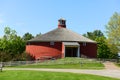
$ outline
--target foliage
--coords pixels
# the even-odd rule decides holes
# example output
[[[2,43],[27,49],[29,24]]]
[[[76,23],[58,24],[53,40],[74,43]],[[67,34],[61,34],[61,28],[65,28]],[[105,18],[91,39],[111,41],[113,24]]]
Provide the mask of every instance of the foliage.
[[[36,37],[39,36],[43,35],[40,33],[36,35]]]
[[[111,55],[111,57],[114,56],[112,57],[117,58],[118,56],[117,52],[118,54],[118,48],[115,44],[111,44],[108,42],[107,44],[110,50],[113,55]]]
[[[12,28],[7,27],[6,26],[4,31],[5,33],[3,37],[2,39],[1,37],[0,44],[0,50],[1,56],[0,57],[2,61],[17,60],[18,60],[18,56],[19,58],[18,54],[19,56],[25,49],[25,42],[19,35],[18,37],[16,31],[11,29]]]
[[[21,58],[21,62],[23,59],[24,61],[28,61],[35,60],[35,58],[28,53],[24,52],[20,55],[20,57],[19,61]]]
[[[102,32],[103,31],[97,30],[92,31],[94,32],[87,32],[87,34],[84,34],[84,36],[90,39],[95,40],[98,44],[97,43],[98,47],[97,52],[97,57],[100,58],[116,58],[117,56],[115,53],[116,49],[115,45],[114,47],[112,43],[112,45],[108,43],[108,39],[106,38]]]
[[[117,46],[120,46],[120,14],[116,12],[115,12],[111,18],[110,19],[107,25],[106,26],[106,34],[107,32],[109,46],[111,50],[113,53],[117,53],[118,51]],[[114,46],[114,50],[113,48]]]
[[[4,31],[4,35],[3,38],[0,39],[0,60],[3,61],[8,61],[13,60],[11,61],[22,60],[31,60],[32,59],[33,61],[33,57],[28,54],[25,54],[27,53],[23,51],[25,51],[26,41],[32,38],[33,38],[32,34],[28,33],[25,33],[25,34],[22,39],[20,36],[18,36],[16,31],[11,29],[10,27],[5,27]]]
[[[0,50],[0,61],[6,62],[7,61],[11,60],[12,55],[11,57],[11,55],[6,53],[2,51],[2,53]]]
[[[98,54],[98,58],[106,58],[104,59],[109,58],[116,58],[116,55],[111,52],[110,49],[107,44],[106,39],[105,37],[98,37],[100,38],[96,38],[96,40],[98,43],[98,51],[97,49]]]
[[[95,30],[92,32],[87,32],[87,34],[84,34],[82,35],[90,39],[95,40],[96,38],[104,36],[104,34],[99,30]]]
[[[84,34],[84,36],[90,39],[95,40],[98,44],[97,43],[98,47],[97,52],[97,57],[100,58],[109,58],[110,51],[108,47],[106,41],[105,43],[106,38],[105,38],[103,33],[101,33],[103,32],[99,30],[95,30],[92,32],[87,32],[87,34]]]
[[[12,40],[16,38],[17,36],[17,32],[14,30],[10,29],[10,27],[5,27],[4,31],[5,35],[4,33],[4,39],[8,40]]]
[[[31,39],[35,37],[31,34],[27,32],[27,33],[24,34],[22,38],[24,38],[22,39],[26,41]]]
[[[59,72],[54,72],[40,71],[3,71],[5,72],[1,72],[0,75],[0,80],[119,80],[119,79],[107,77],[100,76],[87,74],[81,74],[73,73]]]

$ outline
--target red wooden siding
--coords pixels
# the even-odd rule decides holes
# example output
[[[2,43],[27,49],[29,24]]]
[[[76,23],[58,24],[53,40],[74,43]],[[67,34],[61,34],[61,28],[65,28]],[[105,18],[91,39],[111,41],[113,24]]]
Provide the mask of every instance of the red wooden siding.
[[[28,53],[36,59],[46,58],[51,57],[49,58],[54,57],[59,58],[57,57],[61,58],[64,58],[64,44],[61,42],[55,42],[54,45],[50,45],[50,42],[32,42],[28,45],[26,45],[26,52]],[[80,45],[80,55],[84,55],[90,58],[96,58],[97,56],[97,44],[95,43],[86,43],[86,45],[83,43],[79,43]]]
[[[86,47],[84,44],[85,43],[80,43],[80,54],[84,55],[90,58],[96,58],[97,56],[97,44],[95,43],[86,43]]]
[[[62,42],[55,42],[54,45],[50,45],[50,42],[36,42],[32,43],[28,44],[30,45],[26,45],[26,51],[28,54],[29,52],[31,56],[32,55],[34,57],[36,58],[34,59],[39,59],[47,57],[62,57]]]

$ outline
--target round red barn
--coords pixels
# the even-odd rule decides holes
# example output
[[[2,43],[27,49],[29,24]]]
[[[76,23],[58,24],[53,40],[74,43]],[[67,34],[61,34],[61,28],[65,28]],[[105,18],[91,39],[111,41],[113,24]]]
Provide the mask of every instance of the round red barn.
[[[85,37],[81,35],[66,28],[66,20],[62,18],[58,20],[58,28],[55,29],[51,31],[36,37],[28,41],[27,40],[26,51],[28,53],[32,56],[37,60],[38,59],[47,59],[56,58],[73,57],[83,57],[96,58],[97,56],[97,44],[96,42]]]

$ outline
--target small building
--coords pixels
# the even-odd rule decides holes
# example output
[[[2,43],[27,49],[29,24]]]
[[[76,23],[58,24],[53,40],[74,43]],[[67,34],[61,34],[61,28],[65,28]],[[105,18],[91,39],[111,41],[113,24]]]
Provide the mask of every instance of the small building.
[[[81,35],[66,28],[66,20],[62,18],[58,20],[58,27],[55,29],[42,35],[36,37],[28,41],[26,47],[26,52],[30,54],[32,56],[37,60],[37,59],[48,58],[56,58],[73,57],[83,57],[96,58],[97,56],[97,44],[96,42],[85,37]]]

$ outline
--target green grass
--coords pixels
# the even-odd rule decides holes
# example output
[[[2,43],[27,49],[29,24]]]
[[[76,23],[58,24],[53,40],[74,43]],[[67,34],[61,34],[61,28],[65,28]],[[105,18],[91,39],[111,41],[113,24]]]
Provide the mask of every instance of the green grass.
[[[90,59],[78,58],[63,58],[65,59],[60,59],[51,61],[47,61],[40,63],[29,64],[20,66],[14,66],[12,67],[21,68],[54,68],[58,69],[56,68],[67,69],[104,69],[104,65],[100,62],[95,60]]]
[[[120,67],[120,63],[115,63],[115,65],[118,65],[116,66]]]
[[[120,80],[118,79],[107,77],[100,76],[85,74],[81,74],[69,73],[55,72],[50,72],[36,71],[2,71],[4,72],[0,72],[0,80]]]
[[[19,66],[15,66],[15,68],[51,68],[60,69],[58,68],[65,69],[103,69],[103,65],[102,64],[94,63],[95,64],[91,63],[86,64],[88,63],[84,64],[81,64],[83,65],[77,64],[62,64],[48,65],[38,65],[40,64],[34,65],[27,65]]]
[[[51,61],[47,61],[40,63],[31,64],[19,66],[14,66],[12,67],[21,68],[54,68],[58,69],[56,68],[67,69],[104,69],[104,65],[102,63],[95,60],[90,59],[76,58],[63,58],[65,59],[60,59]]]

